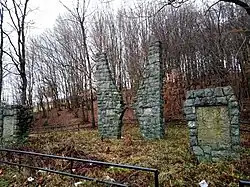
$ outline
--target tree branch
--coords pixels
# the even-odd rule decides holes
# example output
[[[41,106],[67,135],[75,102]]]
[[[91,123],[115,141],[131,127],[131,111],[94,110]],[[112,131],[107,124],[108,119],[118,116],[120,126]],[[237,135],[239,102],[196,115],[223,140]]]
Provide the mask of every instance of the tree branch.
[[[233,3],[245,9],[248,15],[250,15],[250,6],[246,3],[240,0],[222,0],[220,1],[226,2]]]

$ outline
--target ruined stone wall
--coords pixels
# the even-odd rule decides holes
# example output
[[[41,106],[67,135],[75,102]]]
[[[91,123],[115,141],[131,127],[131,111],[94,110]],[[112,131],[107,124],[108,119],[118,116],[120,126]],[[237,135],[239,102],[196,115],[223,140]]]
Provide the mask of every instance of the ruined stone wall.
[[[95,76],[97,80],[97,85],[98,119],[98,126],[99,134],[103,137],[115,138],[119,138],[121,137],[121,133],[122,121],[121,116],[123,109],[122,95],[121,94],[118,90],[113,80],[111,75],[111,71],[109,67],[108,62],[106,55],[107,54],[98,54],[96,57],[97,62]]]
[[[33,118],[32,113],[32,111],[28,108],[21,106],[10,106],[6,105],[4,106],[0,106],[0,136],[1,146],[9,146],[18,144],[23,143],[23,142],[28,135],[29,130],[28,130]]]
[[[156,139],[163,138],[165,130],[164,131],[163,108],[163,99],[162,95],[163,79],[163,72],[161,54],[161,42],[155,42],[150,46],[149,51],[148,61],[145,67],[143,78],[144,78],[139,87],[136,98],[136,101],[134,105],[136,111],[136,115],[140,125],[140,129],[143,137],[147,139]]]
[[[188,121],[188,125],[190,134],[190,144],[193,152],[197,158],[199,162],[208,161],[216,161],[229,158],[234,159],[238,159],[239,157],[240,140],[239,123],[239,108],[238,103],[234,94],[232,87],[229,86],[227,87],[207,88],[207,89],[194,90],[188,91],[186,97],[187,99],[184,104],[184,112],[186,115],[186,120]]]

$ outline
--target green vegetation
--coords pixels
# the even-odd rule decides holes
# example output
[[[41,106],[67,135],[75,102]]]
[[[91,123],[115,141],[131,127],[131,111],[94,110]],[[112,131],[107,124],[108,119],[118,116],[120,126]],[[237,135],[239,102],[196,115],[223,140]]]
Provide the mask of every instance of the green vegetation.
[[[209,183],[209,187],[222,186],[237,186],[238,179],[246,179],[250,180],[250,148],[242,149],[241,161],[228,161],[216,163],[197,164],[195,158],[190,154],[189,147],[188,132],[187,128],[182,125],[171,126],[166,131],[166,137],[164,140],[152,141],[146,141],[141,138],[137,127],[127,126],[124,130],[124,137],[120,140],[111,140],[105,139],[102,141],[98,134],[97,130],[83,130],[79,132],[60,132],[41,135],[33,135],[29,137],[28,145],[22,149],[31,151],[90,159],[119,163],[150,167],[159,169],[160,173],[159,177],[161,186],[197,186],[201,180],[205,180]],[[58,186],[62,187],[74,186],[74,184],[80,180],[53,174],[30,171],[25,168],[23,172],[19,173],[17,169],[4,166],[3,173],[0,178],[0,186],[42,186],[53,187]],[[152,174],[124,169],[109,167],[91,166],[79,163],[75,163],[73,167],[76,173],[80,173],[85,175],[102,179],[115,179],[116,181],[131,182],[132,186],[137,186],[144,187],[153,186],[153,178]],[[69,163],[57,160],[49,164],[54,166],[58,169],[67,169]],[[77,186],[104,186],[89,182],[84,181]],[[35,179],[33,182],[27,182],[27,178],[31,176]],[[241,139],[247,138],[250,135],[244,134]]]

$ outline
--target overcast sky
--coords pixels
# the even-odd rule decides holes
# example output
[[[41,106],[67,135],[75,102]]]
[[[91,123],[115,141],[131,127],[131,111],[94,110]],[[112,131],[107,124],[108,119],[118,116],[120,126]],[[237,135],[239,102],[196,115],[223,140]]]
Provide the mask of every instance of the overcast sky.
[[[60,14],[67,12],[65,8],[62,4],[62,3],[68,7],[74,7],[74,3],[76,3],[76,0],[61,0],[61,4],[59,0],[30,0],[30,5],[31,9],[35,9],[34,10],[30,16],[30,18],[34,23],[32,31],[31,29],[31,34],[38,34],[45,30],[47,28],[52,28],[56,18]],[[125,3],[127,6],[129,1],[131,5],[133,1],[134,0],[89,0],[90,4],[89,7],[89,11],[92,12],[96,7],[97,6],[103,4],[103,2],[110,2],[110,3],[114,9],[119,8],[122,4],[124,7]]]

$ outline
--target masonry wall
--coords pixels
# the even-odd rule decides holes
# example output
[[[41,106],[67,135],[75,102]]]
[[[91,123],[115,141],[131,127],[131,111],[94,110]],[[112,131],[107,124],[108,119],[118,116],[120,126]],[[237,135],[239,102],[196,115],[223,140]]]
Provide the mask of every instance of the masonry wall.
[[[18,105],[12,106],[6,105],[4,106],[0,106],[0,138],[1,146],[7,147],[9,146],[18,144],[23,143],[27,137],[29,132],[28,130],[33,117],[32,115],[32,111],[28,108],[21,106],[16,106]]]
[[[99,133],[102,137],[115,138],[119,138],[121,137],[121,133],[122,121],[121,117],[123,109],[123,105],[122,96],[120,92],[118,90],[113,80],[111,75],[111,71],[109,67],[108,62],[106,55],[107,54],[101,53],[103,54],[97,54],[96,56],[97,62],[95,76],[97,80],[97,91],[98,113],[98,127]]]
[[[239,159],[240,140],[239,125],[239,118],[240,114],[239,110],[239,106],[233,91],[232,87],[228,86],[226,87],[221,87],[211,88],[196,90],[191,90],[187,92],[186,97],[187,98],[184,104],[184,111],[188,124],[190,135],[190,144],[193,152],[197,158],[199,162],[208,161],[213,161],[215,162],[224,159]]]
[[[148,61],[145,67],[145,70],[143,76],[144,78],[139,87],[136,97],[136,101],[134,105],[136,111],[136,115],[140,125],[140,129],[143,137],[147,139],[159,139],[164,137],[164,132],[163,107],[163,99],[162,95],[163,79],[163,72],[161,54],[161,42],[155,42],[150,46],[149,51]]]

